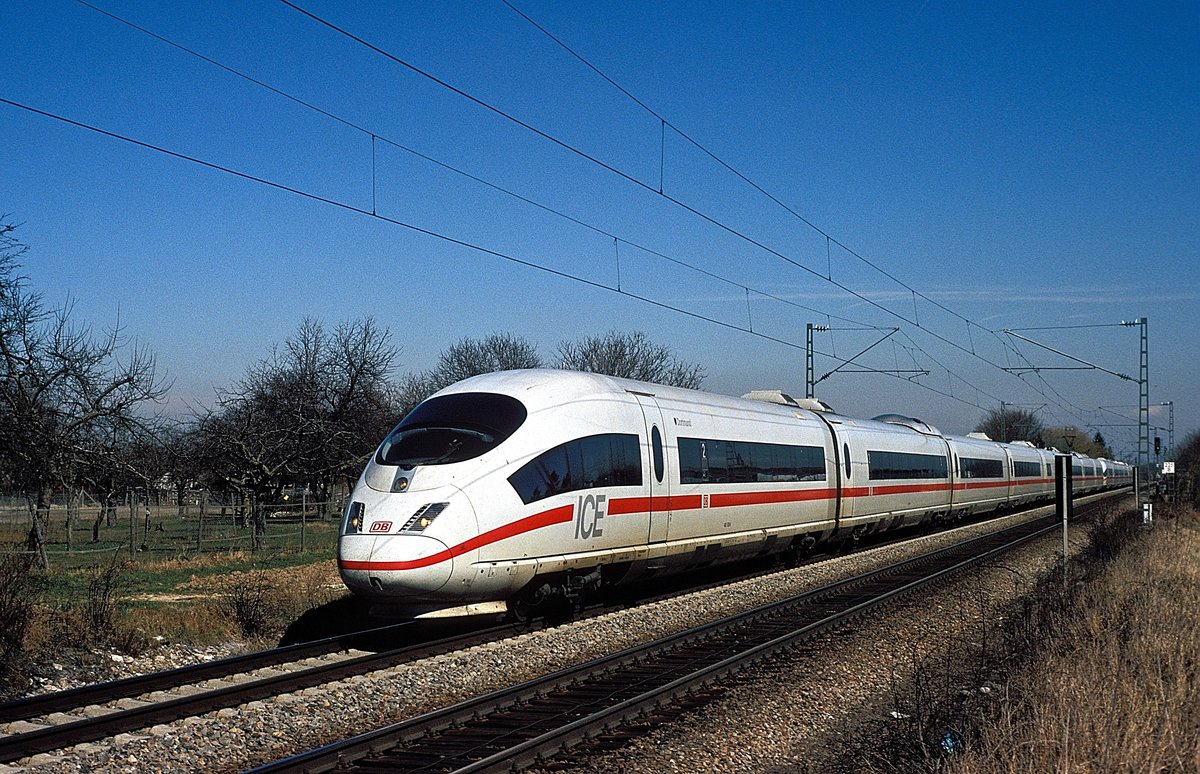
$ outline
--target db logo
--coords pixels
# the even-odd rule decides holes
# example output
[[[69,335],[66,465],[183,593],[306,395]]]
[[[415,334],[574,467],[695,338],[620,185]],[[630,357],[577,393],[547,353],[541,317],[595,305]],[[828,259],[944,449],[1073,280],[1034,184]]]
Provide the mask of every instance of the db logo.
[[[384,533],[389,532],[392,526],[392,521],[378,521],[371,524],[368,532],[375,533]]]

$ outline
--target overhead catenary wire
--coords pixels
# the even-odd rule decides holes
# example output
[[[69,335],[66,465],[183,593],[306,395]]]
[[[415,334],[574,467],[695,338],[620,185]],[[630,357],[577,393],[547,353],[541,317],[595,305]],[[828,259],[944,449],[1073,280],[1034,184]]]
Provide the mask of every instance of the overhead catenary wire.
[[[662,128],[668,127],[719,165],[817,233],[825,238],[827,250],[827,281],[832,281],[831,243],[836,244],[846,252],[911,292],[914,306],[914,315],[912,320],[880,306],[886,312],[913,325],[940,340],[1001,370],[1009,370],[977,353],[971,330],[975,326],[1005,344],[998,331],[986,328],[916,289],[833,236],[775,196],[656,110],[644,102],[552,32],[513,4],[510,0],[500,0],[503,4],[661,123]],[[937,334],[920,324],[916,301],[918,297],[964,322],[967,328],[969,349]],[[1055,403],[1068,414],[1073,413],[1022,378],[1024,383],[1036,392]],[[1052,390],[1056,396],[1078,411],[1083,410],[1063,398],[1057,390]],[[1052,329],[1099,327],[1101,326],[1058,326]],[[959,376],[954,376],[982,393],[981,389]],[[1039,379],[1051,390],[1049,383],[1039,374]]]
[[[332,22],[287,0],[278,1],[320,24],[375,52],[381,56],[499,116],[565,150],[647,191],[657,194],[667,201],[733,236],[778,258],[815,277],[825,281],[865,303],[910,324],[917,325],[914,321],[888,308],[848,286],[831,279],[789,256],[671,195],[657,190],[654,186],[575,146],[466,91],[399,57]],[[960,345],[934,333],[929,333],[951,345],[962,349]]]
[[[382,141],[433,164],[584,227],[612,238],[617,249],[617,291],[635,298],[635,294],[622,291],[620,285],[619,242],[623,241],[632,246],[680,266],[736,287],[741,287],[745,291],[748,313],[750,291],[769,299],[845,322],[861,325],[866,329],[878,327],[802,305],[768,292],[742,285],[735,281],[618,236],[454,166],[385,137],[374,131],[300,98],[161,35],[83,0],[75,0],[80,4],[116,21],[210,64],[224,71],[369,136],[372,144],[372,206],[370,214],[376,216],[374,151],[376,141]],[[922,383],[914,382],[925,389],[956,400],[961,399]],[[748,328],[734,327],[754,335],[752,319],[748,314]],[[899,376],[880,369],[867,369],[871,372]],[[684,309],[667,306],[672,309],[690,314]],[[819,354],[838,360],[837,355]],[[982,409],[978,404],[962,401],[970,405]],[[701,319],[716,321],[701,315]]]
[[[78,4],[95,11],[111,19],[283,98],[370,137],[372,153],[372,213],[376,212],[375,146],[377,142],[382,142],[433,165],[598,234],[737,289],[748,289],[760,296],[795,308],[837,319],[844,322],[862,325],[866,323],[817,309],[703,268],[612,232],[467,171],[461,168],[385,136],[381,133],[301,98],[118,15],[98,7],[87,0],[74,0]]]
[[[728,162],[669,119],[637,97],[564,41],[517,7],[509,0],[500,0],[503,4],[660,122],[663,127],[669,128],[716,163],[824,238],[827,246],[828,274],[823,277],[832,282],[831,258],[828,245],[835,244],[849,254],[912,293],[914,300],[918,297],[965,322],[969,327],[974,326],[983,331],[989,330],[916,289],[833,236]],[[920,327],[914,314],[914,325]]]
[[[534,126],[503,109],[452,84],[289,0],[278,0],[284,5],[418,75],[452,92],[575,155],[647,191],[659,194],[662,198],[718,228],[830,284],[888,315],[917,328],[934,338],[997,369],[1005,371],[1004,367],[978,353],[973,346],[968,348],[879,303],[860,292],[815,270],[708,214],[595,156]],[[787,210],[832,242],[911,292],[914,302],[918,297],[967,323],[1000,339],[999,333],[982,326],[909,286],[814,225],[684,133],[679,136],[692,143],[718,163]],[[680,130],[637,100],[640,105],[674,131]],[[1034,389],[1048,399],[1046,393]]]
[[[161,146],[0,96],[0,103],[5,105],[206,168],[347,211],[384,222],[458,246],[600,290],[604,290],[675,313],[752,336],[793,349],[804,350],[806,345],[755,331],[636,293],[618,289],[605,283],[558,269],[394,218],[372,212],[362,207],[314,193]],[[983,407],[926,385],[918,383],[920,387],[982,410]],[[827,353],[819,352],[822,356],[831,357]]]
[[[82,0],[76,0],[81,4],[117,20],[156,38],[190,54],[198,57],[224,70],[255,83],[268,90],[292,100],[304,106],[330,118],[367,134],[371,137],[372,147],[372,151],[374,154],[374,146],[376,139],[399,148],[407,152],[412,153],[432,163],[440,166],[456,173],[461,174],[475,181],[523,201],[531,205],[565,218],[582,226],[591,229],[596,232],[605,234],[613,238],[615,244],[619,241],[624,241],[628,244],[676,264],[693,271],[698,271],[710,277],[729,284],[734,287],[743,287],[747,296],[751,290],[765,298],[769,298],[796,307],[829,317],[829,313],[825,312],[801,305],[779,296],[756,289],[752,289],[742,282],[707,271],[691,265],[687,263],[637,244],[626,239],[613,235],[607,231],[599,228],[568,215],[548,206],[530,199],[514,192],[503,188],[483,179],[449,165],[408,148],[379,136],[370,130],[346,120],[332,113],[297,98],[252,77],[234,70],[233,69],[199,53],[168,40],[163,37],[131,23]],[[856,297],[868,304],[879,309],[892,316],[896,317],[902,321],[914,325],[919,329],[951,346],[976,357],[986,363],[996,366],[996,364],[981,356],[975,352],[974,342],[969,350],[925,327],[920,325],[919,320],[910,320],[906,317],[898,314],[869,298],[839,283],[833,282],[831,284]],[[722,224],[699,212],[690,206],[669,197],[664,197],[669,200],[711,222],[732,233],[737,235],[766,250],[803,269],[818,278],[830,281],[832,273],[831,266],[831,255],[826,255],[829,262],[828,271],[828,276],[815,272],[807,267],[794,261],[778,252],[755,241],[726,225]],[[628,180],[630,180],[645,188],[653,190],[651,186],[641,182],[619,170],[606,164],[598,159],[569,146],[542,132],[507,114],[503,113],[507,119],[517,121],[517,123],[534,132],[575,152],[579,153],[593,163],[596,163]],[[924,294],[920,294],[914,289],[897,279],[893,278],[880,268],[874,267],[896,282],[910,291],[915,301],[918,296],[923,299],[965,320],[968,324],[968,333],[970,337],[970,327],[974,326],[990,333],[998,339],[1001,337],[995,332],[982,327],[975,323],[948,309],[941,304],[928,298]],[[644,298],[644,300],[672,310],[682,312],[701,319],[722,324],[735,329],[745,331],[762,338],[770,339],[784,343],[783,339],[774,339],[773,337],[763,336],[759,333],[734,325],[729,325],[703,315],[698,315],[687,310],[670,305],[657,302],[652,299]],[[694,140],[664,118],[660,120],[660,135],[665,138],[665,131],[668,126],[675,132],[688,141],[700,147],[706,154],[713,155],[711,152],[701,146]],[[840,242],[834,239],[824,232],[814,226],[811,226],[821,234],[826,236],[827,253],[829,253],[829,244],[836,243],[846,251],[865,261],[866,260]],[[584,281],[611,289],[602,283],[597,283],[563,272],[558,272],[539,265],[526,263],[537,268],[549,270],[562,276],[567,276]],[[449,88],[476,102],[492,109],[489,105],[454,87],[439,81],[435,78],[434,80],[447,88]],[[375,215],[375,167],[373,162],[372,167],[372,203],[371,212],[366,214]],[[663,172],[662,165],[665,164],[665,147],[660,148],[660,160],[659,193],[661,193]],[[946,369],[949,375],[956,379],[962,381],[980,392],[979,388],[969,382],[958,375],[953,373]],[[309,16],[314,16],[292,3],[282,0],[286,5],[302,12]],[[1023,377],[1021,381],[1035,391],[1046,397],[1045,393],[1034,385],[1030,385]],[[616,291],[628,296],[635,298],[640,298],[634,294],[624,291],[619,287],[620,283],[618,278],[618,287]],[[363,44],[391,58],[393,57],[360,40]],[[838,320],[843,320],[849,322],[857,322],[844,317],[836,316]],[[618,246],[617,266],[619,271],[620,265],[619,248]],[[965,401],[960,401],[980,408],[977,404]],[[1011,349],[1015,351],[1015,348],[1007,346],[1005,348],[1006,353]],[[386,217],[381,219],[391,222],[398,222]],[[1039,374],[1039,381],[1047,384],[1044,379]],[[962,400],[954,395],[946,395],[957,400]],[[926,385],[917,383],[926,389],[933,389]],[[344,204],[339,202],[329,202],[338,204],[338,206],[344,206]],[[747,310],[749,313],[749,300],[747,297]],[[736,174],[741,175],[735,170],[731,169],[730,171]],[[938,390],[931,390],[940,394],[945,394]],[[720,159],[716,159],[720,164],[725,165]],[[426,77],[430,77],[427,73],[421,72]],[[359,212],[361,208],[351,208]],[[307,194],[297,190],[295,193]],[[1061,394],[1056,391],[1055,392],[1061,399]],[[399,62],[407,67],[408,63]],[[754,186],[753,181],[746,181]],[[261,182],[267,182],[269,185],[269,181],[258,180]],[[938,362],[936,359],[931,357],[934,362]],[[253,179],[252,175],[246,177]],[[819,353],[826,357],[825,353]],[[795,345],[789,343],[790,347]],[[764,195],[769,195],[764,191]],[[410,225],[401,223],[400,225]],[[1061,408],[1062,406],[1055,401]],[[906,338],[912,339],[906,335]]]

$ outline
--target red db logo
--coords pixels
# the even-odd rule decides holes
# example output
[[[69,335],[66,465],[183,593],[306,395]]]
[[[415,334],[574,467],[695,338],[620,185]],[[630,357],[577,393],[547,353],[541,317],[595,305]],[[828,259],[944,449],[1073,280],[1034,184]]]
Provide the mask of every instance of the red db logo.
[[[392,521],[378,521],[371,524],[368,532],[375,533],[385,533],[391,530],[392,525]]]

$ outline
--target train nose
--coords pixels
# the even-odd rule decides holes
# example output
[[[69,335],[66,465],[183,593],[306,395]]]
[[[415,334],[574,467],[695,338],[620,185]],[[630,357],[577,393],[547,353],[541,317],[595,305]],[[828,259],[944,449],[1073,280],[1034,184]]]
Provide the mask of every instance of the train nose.
[[[418,597],[439,591],[449,580],[453,571],[454,558],[446,545],[437,539],[422,535],[360,535],[343,535],[339,552],[339,567],[343,580],[349,588],[377,596]]]

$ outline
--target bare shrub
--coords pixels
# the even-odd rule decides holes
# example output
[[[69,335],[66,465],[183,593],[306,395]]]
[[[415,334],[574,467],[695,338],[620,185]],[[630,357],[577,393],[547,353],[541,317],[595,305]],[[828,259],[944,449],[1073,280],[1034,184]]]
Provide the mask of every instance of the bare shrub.
[[[245,573],[236,573],[225,586],[224,595],[228,609],[242,635],[251,638],[262,638],[282,628],[279,612],[269,573],[261,569]]]
[[[25,649],[26,639],[34,618],[34,612],[41,587],[41,578],[34,572],[35,562],[33,555],[18,553],[10,553],[0,556],[0,683],[7,684],[21,673],[19,661]]]
[[[335,577],[331,580],[328,570],[324,565],[308,565],[296,568],[290,581],[286,587],[289,599],[286,606],[293,614],[298,615],[327,604],[345,594],[345,587]]]
[[[123,576],[129,565],[128,560],[120,559],[115,556],[105,564],[93,566],[89,572],[88,591],[83,612],[85,620],[85,639],[89,642],[97,644],[116,644],[118,639],[117,602],[118,592],[123,582]]]
[[[324,565],[309,565],[270,572],[259,570],[247,573],[238,573],[226,586],[225,595],[237,626],[244,636],[256,638],[274,637],[283,633],[286,628],[306,612],[331,602],[346,593],[340,583],[332,583],[328,567]]]

